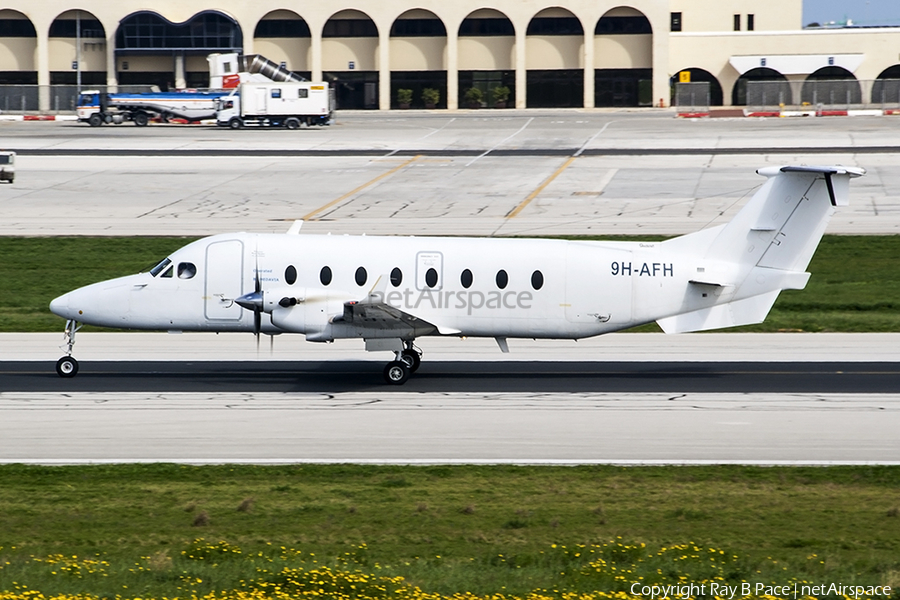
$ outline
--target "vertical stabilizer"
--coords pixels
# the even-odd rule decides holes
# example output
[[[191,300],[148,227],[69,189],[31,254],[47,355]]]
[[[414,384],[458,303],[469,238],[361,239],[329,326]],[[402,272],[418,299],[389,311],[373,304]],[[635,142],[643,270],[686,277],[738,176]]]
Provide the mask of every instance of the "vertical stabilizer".
[[[837,166],[827,167],[786,166],[760,169],[758,173],[769,179],[734,219],[723,228],[705,253],[708,260],[733,261],[745,266],[760,266],[790,271],[805,271],[836,207],[848,205],[849,178],[864,175],[864,169]]]
[[[656,320],[666,333],[696,331],[757,323],[764,320],[781,290],[804,288],[810,274],[805,272],[837,206],[848,205],[849,179],[865,174],[864,169],[838,166],[815,167],[805,166],[785,166],[760,169],[758,173],[769,178],[741,211],[726,225],[666,242],[671,248],[697,255],[696,272],[690,282],[686,299],[716,297],[717,301],[712,306],[697,299],[696,308]]]

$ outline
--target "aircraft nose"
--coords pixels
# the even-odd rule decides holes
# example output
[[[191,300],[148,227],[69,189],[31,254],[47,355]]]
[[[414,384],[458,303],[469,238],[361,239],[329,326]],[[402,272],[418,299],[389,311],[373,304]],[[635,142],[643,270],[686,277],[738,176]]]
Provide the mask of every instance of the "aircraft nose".
[[[50,311],[55,315],[66,318],[71,318],[69,314],[70,309],[69,304],[70,294],[65,294],[52,300],[50,304]]]

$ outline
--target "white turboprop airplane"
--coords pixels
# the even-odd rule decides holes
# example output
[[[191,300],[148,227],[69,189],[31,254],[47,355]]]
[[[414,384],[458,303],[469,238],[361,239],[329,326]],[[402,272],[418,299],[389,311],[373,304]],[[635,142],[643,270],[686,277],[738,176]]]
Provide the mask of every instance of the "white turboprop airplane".
[[[413,342],[420,336],[495,337],[503,353],[508,351],[507,338],[581,339],[656,321],[666,333],[690,332],[762,322],[782,289],[804,289],[810,275],[806,270],[835,207],[848,204],[849,179],[866,173],[862,168],[789,166],[759,169],[768,179],[730,223],[658,243],[569,241],[526,239],[299,235],[300,221],[286,234],[232,233],[204,238],[183,247],[146,272],[89,285],[52,300],[50,311],[66,319],[66,355],[57,362],[58,375],[72,378],[79,368],[71,353],[80,324],[144,330],[204,331],[305,334],[307,341],[328,342],[343,338],[362,338],[368,351],[392,351],[395,358],[383,369],[386,382],[402,385],[419,366],[421,353]]]

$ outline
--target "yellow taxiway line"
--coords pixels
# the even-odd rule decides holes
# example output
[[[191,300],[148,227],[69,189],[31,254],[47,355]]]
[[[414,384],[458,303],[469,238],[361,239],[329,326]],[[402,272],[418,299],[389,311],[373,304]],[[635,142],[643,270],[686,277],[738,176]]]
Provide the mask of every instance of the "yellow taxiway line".
[[[576,160],[577,156],[572,156],[551,175],[526,198],[518,205],[508,213],[505,216],[505,218],[514,218],[533,200],[558,176]]]
[[[392,169],[359,186],[355,189],[301,217],[302,221],[314,220],[314,216],[340,203],[388,176],[402,169],[421,158],[421,154],[416,156]]]

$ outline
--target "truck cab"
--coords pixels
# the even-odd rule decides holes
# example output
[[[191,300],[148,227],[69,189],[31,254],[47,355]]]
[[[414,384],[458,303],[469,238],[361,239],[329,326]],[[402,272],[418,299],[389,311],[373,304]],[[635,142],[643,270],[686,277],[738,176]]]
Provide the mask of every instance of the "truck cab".
[[[79,95],[76,108],[77,117],[79,122],[87,122],[94,126],[100,126],[105,120],[103,115],[106,111],[106,95],[97,90],[85,90]]]

